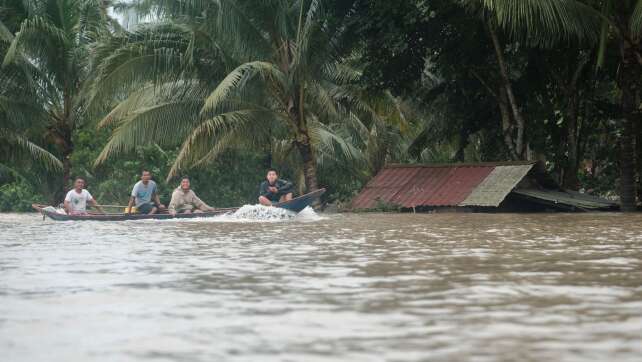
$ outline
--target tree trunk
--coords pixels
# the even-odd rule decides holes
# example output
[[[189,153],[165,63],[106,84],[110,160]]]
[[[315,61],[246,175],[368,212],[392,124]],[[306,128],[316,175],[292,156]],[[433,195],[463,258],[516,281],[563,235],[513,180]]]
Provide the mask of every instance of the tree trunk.
[[[566,154],[563,174],[562,187],[568,189],[575,190],[579,189],[578,171],[580,158],[579,110],[581,106],[579,86],[580,79],[587,63],[587,59],[578,53],[577,58],[578,58],[577,65],[570,76],[570,80],[564,80],[560,81],[560,85],[563,90],[567,100],[565,119],[566,121]]]
[[[507,97],[505,88],[501,87],[499,94],[498,104],[500,111],[502,122],[502,131],[505,144],[509,152],[509,154],[512,160],[519,160],[519,156],[516,152],[513,137],[512,135],[513,131],[513,126],[509,109]]]
[[[71,184],[70,180],[71,176],[71,165],[70,154],[65,154],[67,155],[63,155],[63,167],[62,192],[65,193],[70,188]]]
[[[302,158],[304,175],[307,191],[307,193],[318,189],[317,175],[316,160],[309,136],[306,131],[305,133],[301,133],[297,138],[296,145]]]
[[[508,72],[508,68],[503,55],[503,51],[497,34],[493,26],[489,24],[488,29],[493,45],[500,73],[500,76],[507,100],[510,107],[511,114],[515,122],[516,129],[517,131],[514,137],[514,152],[518,160],[523,160],[525,155],[525,120],[516,100]]]
[[[62,202],[65,195],[71,186],[71,168],[72,166],[70,158],[73,152],[74,148],[72,136],[72,131],[61,123],[58,124],[58,125],[49,129],[49,135],[59,150],[63,164],[61,184],[58,187],[53,196],[54,198],[54,203]]]
[[[316,159],[307,126],[307,122],[304,115],[303,103],[304,99],[302,88],[299,88],[288,101],[287,112],[292,122],[295,126],[296,139],[295,144],[301,156],[303,164],[303,169],[307,192],[310,192],[318,189]]]
[[[578,114],[577,110],[578,106],[577,93],[570,94],[569,107],[567,114],[566,130],[567,132],[566,136],[567,154],[565,167],[563,172],[564,176],[562,184],[563,188],[574,190],[579,190],[578,169],[579,165],[578,146],[578,135],[577,131],[578,125]]]
[[[635,169],[634,179],[636,182],[636,199],[642,201],[642,143],[641,126],[639,121],[633,123],[633,135],[634,139],[633,142],[634,146]]]
[[[623,133],[619,139],[619,155],[620,177],[620,194],[621,210],[627,212],[636,211],[636,192],[634,176],[635,172],[635,168],[633,138],[632,134],[633,130],[633,121],[626,118],[623,121]]]
[[[634,124],[638,117],[639,93],[638,86],[642,72],[637,57],[640,53],[639,44],[639,39],[630,33],[629,18],[630,14],[624,9],[620,7],[617,18],[620,31],[620,63],[618,81],[621,93],[622,131],[618,141],[620,177],[620,202],[622,211],[629,212],[636,210],[635,154],[634,135]]]
[[[63,168],[62,173],[62,183],[59,189],[55,194],[55,203],[62,202],[67,192],[71,187],[72,180],[71,179],[71,169],[72,165],[70,157],[73,151],[73,147],[69,146],[71,142],[70,139],[68,146],[63,149],[61,153],[62,157]]]
[[[462,128],[459,133],[459,141],[457,150],[453,158],[453,161],[458,162],[465,162],[465,151],[469,144],[470,144],[468,132],[463,128]],[[374,174],[379,171],[376,169]]]

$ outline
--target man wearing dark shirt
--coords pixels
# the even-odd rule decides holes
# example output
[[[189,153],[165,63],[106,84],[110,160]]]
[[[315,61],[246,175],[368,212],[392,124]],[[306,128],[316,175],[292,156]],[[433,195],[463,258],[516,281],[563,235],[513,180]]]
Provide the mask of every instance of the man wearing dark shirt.
[[[274,169],[269,169],[267,173],[266,180],[261,183],[259,193],[259,204],[266,206],[270,206],[275,203],[292,200],[294,186],[290,181],[279,179],[277,171]]]

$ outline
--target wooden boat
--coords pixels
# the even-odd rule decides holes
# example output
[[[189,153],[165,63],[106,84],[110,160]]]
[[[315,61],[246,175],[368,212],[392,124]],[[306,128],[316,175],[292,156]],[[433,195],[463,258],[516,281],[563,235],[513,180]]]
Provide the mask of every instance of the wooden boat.
[[[240,208],[222,208],[200,213],[182,214],[172,215],[166,212],[151,215],[145,214],[108,213],[104,214],[100,213],[90,213],[83,215],[73,215],[63,214],[52,211],[46,210],[47,206],[38,204],[32,204],[33,208],[42,214],[44,219],[45,216],[57,221],[118,221],[135,220],[154,219],[158,220],[173,219],[180,219],[203,218],[221,215],[237,211]],[[320,189],[309,193],[292,199],[292,200],[275,204],[272,206],[296,212],[299,212],[309,206],[325,192],[325,189]]]

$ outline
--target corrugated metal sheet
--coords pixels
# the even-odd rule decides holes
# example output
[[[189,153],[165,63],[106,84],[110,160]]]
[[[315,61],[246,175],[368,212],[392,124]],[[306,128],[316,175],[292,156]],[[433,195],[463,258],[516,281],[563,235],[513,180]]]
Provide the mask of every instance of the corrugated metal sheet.
[[[498,207],[515,186],[527,175],[534,165],[532,164],[524,165],[496,166],[493,170],[459,205],[462,206],[485,206]]]
[[[560,204],[560,206],[568,206],[580,209],[586,210],[615,209],[618,205],[616,202],[602,198],[586,194],[582,194],[578,192],[568,191],[539,190],[535,189],[518,189],[513,191],[515,194],[528,197],[532,199],[540,200],[552,204]]]
[[[459,206],[470,198],[476,188],[481,184],[499,167],[507,168],[498,172],[495,177],[497,185],[493,188],[493,181],[488,181],[483,191],[479,192],[471,202],[476,202],[475,199],[484,201],[491,206],[497,206],[519,181],[518,175],[527,173],[534,163],[528,162],[518,162],[516,163],[498,163],[430,165],[392,165],[385,168],[371,181],[353,201],[352,206],[356,209],[366,209],[376,207],[378,202],[397,205],[407,208],[423,206]],[[510,180],[501,180],[502,175],[506,175]]]
[[[487,166],[475,167],[467,166],[465,167],[431,167],[421,168],[419,172],[405,186],[392,200],[394,204],[398,204],[407,207],[413,207],[426,205],[435,206],[456,206],[468,196],[471,192],[494,168]]]
[[[352,202],[353,207],[359,209],[364,209],[375,208],[379,202],[391,204],[394,197],[400,190],[404,188],[406,184],[411,178],[415,176],[419,169],[417,168],[407,167],[409,168],[384,168],[371,180],[361,192]]]

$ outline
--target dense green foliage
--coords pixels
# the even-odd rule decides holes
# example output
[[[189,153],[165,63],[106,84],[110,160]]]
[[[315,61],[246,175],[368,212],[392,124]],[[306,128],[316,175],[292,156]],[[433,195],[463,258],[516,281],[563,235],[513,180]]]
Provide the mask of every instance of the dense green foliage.
[[[639,85],[642,75],[642,0],[403,0],[235,0],[179,1],[141,0],[118,3],[90,0],[1,0],[0,5],[0,55],[3,61],[0,78],[0,209],[25,211],[31,201],[58,203],[72,176],[87,177],[89,190],[104,204],[124,204],[142,168],[153,171],[166,203],[179,175],[189,174],[198,193],[210,204],[225,207],[253,201],[266,168],[274,165],[297,184],[300,192],[322,186],[328,188],[327,201],[347,202],[386,162],[428,162],[542,160],[563,187],[622,198],[624,209],[633,210],[642,190],[642,128],[639,124]],[[138,13],[141,23],[124,30],[116,20],[121,11]]]

